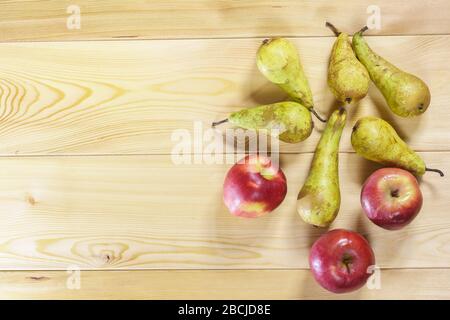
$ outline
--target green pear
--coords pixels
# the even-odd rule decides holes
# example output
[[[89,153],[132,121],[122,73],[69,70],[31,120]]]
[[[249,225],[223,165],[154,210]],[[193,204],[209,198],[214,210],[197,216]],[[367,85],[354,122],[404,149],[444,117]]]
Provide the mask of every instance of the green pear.
[[[298,195],[297,206],[297,211],[304,221],[310,224],[320,227],[326,227],[330,225],[337,215],[340,207],[340,195],[338,169],[338,163],[339,143],[346,120],[346,112],[344,108],[340,108],[332,113],[331,117],[328,119],[326,127],[316,148],[309,174],[303,186]]]
[[[213,127],[224,122],[228,122],[240,128],[258,130],[265,130],[269,135],[279,134],[278,138],[282,141],[290,143],[295,143],[303,141],[310,136],[313,128],[313,124],[309,110],[301,104],[295,102],[287,101],[267,105],[263,105],[245,109],[232,113],[227,119],[213,123]]]
[[[421,176],[427,171],[431,171],[438,172],[442,177],[443,174],[441,170],[427,168],[422,158],[409,147],[399,136],[393,127],[389,123],[382,119],[376,117],[368,116],[358,120],[354,126],[351,136],[351,143],[357,154],[369,160],[377,162],[387,166],[398,167],[402,168],[411,172],[417,176]]]
[[[355,102],[365,97],[368,91],[370,79],[366,69],[356,57],[353,51],[348,34],[339,31],[330,23],[326,21],[326,26],[330,28],[335,34],[337,38],[333,46],[328,69],[328,77],[327,81],[330,89],[335,96],[337,100],[343,103],[348,103]]]
[[[367,69],[372,80],[381,92],[392,112],[401,117],[409,117],[419,115],[426,111],[430,103],[431,96],[428,86],[419,78],[411,74],[404,72],[375,53],[368,45],[362,35],[367,28],[366,26],[358,32],[354,34],[352,44],[357,57]]]
[[[296,48],[293,43],[283,38],[265,39],[257,52],[257,65],[262,74],[272,83],[276,84],[288,94],[291,98],[300,103],[310,110],[320,121],[325,122],[314,110],[313,97],[308,80],[305,74]]]

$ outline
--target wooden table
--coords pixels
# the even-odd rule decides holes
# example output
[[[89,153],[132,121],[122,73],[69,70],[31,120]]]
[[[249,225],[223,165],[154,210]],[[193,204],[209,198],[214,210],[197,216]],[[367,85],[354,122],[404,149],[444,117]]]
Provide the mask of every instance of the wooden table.
[[[349,110],[349,120],[341,141],[340,168],[342,207],[333,226],[358,230],[371,241],[381,273],[381,289],[364,288],[352,294],[333,295],[320,288],[310,276],[307,260],[310,245],[323,231],[304,224],[295,211],[296,196],[306,176],[321,127],[319,123],[308,141],[293,145],[281,144],[281,161],[288,180],[288,195],[277,211],[261,219],[245,220],[231,216],[221,202],[223,177],[230,165],[174,165],[170,157],[174,144],[170,135],[178,128],[192,133],[195,120],[206,126],[241,107],[280,101],[286,96],[261,76],[255,65],[255,53],[263,38],[273,36],[288,36],[298,47],[319,113],[328,114],[337,106],[326,84],[327,61],[334,38],[324,24],[327,19],[349,33],[365,25],[371,1],[341,0],[329,1],[95,1],[1,1],[0,6],[0,144],[0,298],[245,298],[249,299],[348,298],[450,298],[450,145],[450,87],[450,2],[446,0],[380,1],[382,29],[369,31],[368,43],[378,52],[402,68],[420,76],[429,84],[432,94],[431,107],[421,118],[401,119],[393,115],[373,84],[367,97]],[[445,179],[428,172],[420,182],[425,199],[422,211],[412,224],[400,231],[390,232],[374,226],[363,216],[358,198],[364,180],[377,166],[355,155],[348,140],[352,125],[361,115],[379,115],[390,122],[431,167],[439,167],[447,173]],[[81,29],[67,29],[67,19],[77,19],[73,2],[81,8]]]

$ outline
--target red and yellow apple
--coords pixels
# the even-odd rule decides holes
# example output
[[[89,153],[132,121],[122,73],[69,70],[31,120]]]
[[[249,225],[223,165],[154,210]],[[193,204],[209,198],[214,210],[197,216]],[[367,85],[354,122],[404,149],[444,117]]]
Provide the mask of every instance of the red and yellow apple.
[[[335,229],[324,234],[314,243],[311,249],[309,259],[310,268],[316,281],[324,288],[335,293],[343,293],[353,291],[358,289],[364,285],[371,274],[371,268],[375,263],[374,253],[366,239],[358,233],[342,229]]]
[[[405,170],[397,168],[383,168],[376,171],[369,176],[363,185],[360,198],[363,210],[369,219],[380,227],[390,230],[400,229],[408,224],[414,219],[421,209],[423,199],[417,179],[409,172]]]
[[[281,169],[273,164],[270,158],[260,155],[249,155],[234,165],[227,173],[224,183],[224,191],[223,196],[224,202],[231,214],[242,217],[253,218],[262,216],[274,210],[284,200],[287,190],[286,178]]]

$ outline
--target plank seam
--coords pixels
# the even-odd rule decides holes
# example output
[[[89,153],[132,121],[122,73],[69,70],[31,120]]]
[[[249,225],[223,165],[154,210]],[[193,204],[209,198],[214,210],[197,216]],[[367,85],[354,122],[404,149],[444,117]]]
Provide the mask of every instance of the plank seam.
[[[196,38],[192,37],[170,38],[135,38],[131,37],[109,38],[87,39],[81,39],[65,40],[61,39],[49,40],[0,40],[0,44],[29,43],[39,43],[72,42],[101,42],[130,41],[172,41],[183,40],[187,41],[206,40],[249,40],[253,39],[256,40],[260,39],[261,41],[267,38],[275,37],[275,35],[266,35],[268,36],[230,37],[200,37]],[[365,34],[365,37],[423,37],[450,36],[450,33],[435,33],[431,34],[389,34],[375,35]],[[295,36],[289,35],[291,36],[276,35],[278,37],[282,37],[288,39],[297,39],[320,38],[331,38],[335,39],[335,36],[323,36],[319,35],[309,36],[300,36],[302,35]]]
[[[187,272],[192,271],[196,272],[211,271],[213,272],[218,271],[237,272],[242,271],[309,271],[309,268],[255,268],[227,269],[190,269],[186,268],[174,269],[154,269],[146,268],[124,269],[86,269],[80,268],[80,272],[101,272],[118,271],[122,272],[137,271],[156,272],[179,271],[185,271]],[[450,270],[450,266],[446,267],[381,267],[380,270]],[[0,272],[66,272],[66,269],[0,269]]]
[[[0,154],[0,158],[39,158],[76,157],[133,157],[164,156],[169,156],[172,154],[170,153],[112,153],[91,154],[85,153],[87,154],[24,154],[20,155],[14,154]],[[309,152],[280,152],[279,155],[301,155],[314,154],[314,150]],[[450,149],[448,150],[414,150],[415,152],[422,153],[449,153]],[[352,151],[340,151],[339,154],[356,154],[356,152]],[[241,154],[239,153],[220,153],[220,155],[233,154]],[[186,155],[196,155],[200,153],[189,153]]]

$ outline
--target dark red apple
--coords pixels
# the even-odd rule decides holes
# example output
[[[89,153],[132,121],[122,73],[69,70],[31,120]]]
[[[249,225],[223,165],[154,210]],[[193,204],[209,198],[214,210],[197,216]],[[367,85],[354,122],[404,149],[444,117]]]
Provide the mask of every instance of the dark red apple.
[[[343,293],[353,291],[358,289],[364,285],[371,274],[371,270],[369,267],[375,265],[375,259],[374,254],[369,244],[365,238],[356,232],[340,229],[335,229],[324,234],[314,243],[311,249],[309,258],[310,268],[316,281],[324,288],[335,293]]]
[[[409,172],[405,170],[397,168],[383,168],[376,171],[369,176],[362,187],[361,196],[361,204],[364,211],[369,219],[380,227],[391,230],[395,230],[403,227],[411,222],[419,212],[422,206],[423,199],[417,179]]]
[[[228,171],[224,184],[224,192],[223,197],[225,204],[233,215],[249,218],[255,218],[266,214],[272,211],[284,200],[287,190],[286,177],[279,167],[274,165],[271,160],[267,157],[259,155],[249,155],[237,163]]]

